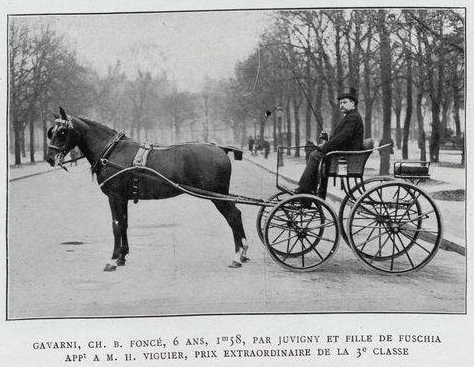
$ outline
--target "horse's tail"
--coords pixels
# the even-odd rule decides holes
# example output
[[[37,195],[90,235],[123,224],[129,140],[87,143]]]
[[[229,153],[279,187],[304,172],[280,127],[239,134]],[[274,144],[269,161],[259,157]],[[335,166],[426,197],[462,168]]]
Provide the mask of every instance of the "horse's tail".
[[[233,152],[234,158],[236,160],[242,160],[243,155],[243,151],[241,149],[231,146],[219,146],[220,148],[224,150],[225,153]]]

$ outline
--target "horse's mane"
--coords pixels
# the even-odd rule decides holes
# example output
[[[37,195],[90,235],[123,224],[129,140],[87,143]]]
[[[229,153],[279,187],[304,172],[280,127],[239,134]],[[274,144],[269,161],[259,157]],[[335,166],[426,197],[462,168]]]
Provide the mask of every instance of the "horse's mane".
[[[92,127],[98,128],[102,128],[116,133],[118,132],[114,129],[110,127],[82,116],[79,116],[74,118],[76,118],[79,120],[83,121],[83,122]]]

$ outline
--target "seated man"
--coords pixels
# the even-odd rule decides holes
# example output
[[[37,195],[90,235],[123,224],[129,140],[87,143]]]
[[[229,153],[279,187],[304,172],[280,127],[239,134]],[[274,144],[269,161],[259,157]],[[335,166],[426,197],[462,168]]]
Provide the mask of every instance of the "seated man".
[[[339,107],[344,117],[339,121],[334,130],[332,137],[324,143],[315,147],[316,149],[310,154],[304,171],[299,181],[299,185],[294,193],[312,193],[317,186],[318,180],[318,167],[323,156],[329,152],[339,150],[345,151],[352,150],[361,150],[362,148],[364,135],[362,119],[356,108],[358,101],[355,88],[347,88],[338,96]]]

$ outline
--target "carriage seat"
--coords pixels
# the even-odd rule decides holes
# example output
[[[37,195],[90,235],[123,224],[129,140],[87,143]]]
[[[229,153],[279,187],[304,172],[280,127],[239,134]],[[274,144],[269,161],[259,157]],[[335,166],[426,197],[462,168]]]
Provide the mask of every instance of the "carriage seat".
[[[358,177],[362,178],[366,162],[369,157],[374,150],[374,140],[370,138],[365,140],[364,138],[362,150],[356,151],[337,151],[329,152],[324,158],[322,163],[324,164],[324,176],[329,177]]]

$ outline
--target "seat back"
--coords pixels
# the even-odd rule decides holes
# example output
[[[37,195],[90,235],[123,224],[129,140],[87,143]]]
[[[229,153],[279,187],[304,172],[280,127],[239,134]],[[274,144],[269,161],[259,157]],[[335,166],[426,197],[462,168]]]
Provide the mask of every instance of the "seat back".
[[[335,151],[327,154],[324,159],[324,164],[325,168],[324,172],[324,176],[331,177],[358,177],[362,178],[366,162],[374,149],[374,140],[370,138],[364,140],[362,146],[362,150],[358,151]]]

